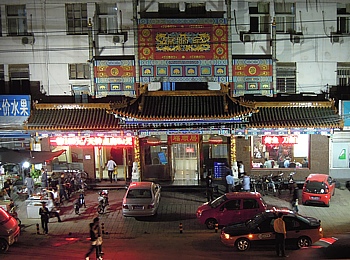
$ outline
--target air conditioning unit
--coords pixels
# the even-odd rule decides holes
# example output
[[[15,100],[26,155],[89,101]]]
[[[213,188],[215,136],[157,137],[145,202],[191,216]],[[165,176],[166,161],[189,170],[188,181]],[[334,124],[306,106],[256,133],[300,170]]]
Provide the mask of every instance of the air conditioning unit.
[[[244,42],[253,42],[255,39],[255,35],[253,34],[246,33],[242,33],[241,36],[241,41]]]
[[[114,35],[113,38],[113,43],[125,43],[125,38],[126,38],[124,34],[120,34],[122,35]]]
[[[332,44],[335,43],[343,43],[343,38],[342,34],[337,33],[333,33],[332,31],[330,39]]]
[[[24,44],[25,46],[25,44],[29,44],[33,45],[35,43],[35,39],[34,36],[30,36],[26,37],[22,37],[21,41],[23,45]]]
[[[304,36],[301,34],[291,34],[290,39],[293,44],[302,44],[304,41]]]

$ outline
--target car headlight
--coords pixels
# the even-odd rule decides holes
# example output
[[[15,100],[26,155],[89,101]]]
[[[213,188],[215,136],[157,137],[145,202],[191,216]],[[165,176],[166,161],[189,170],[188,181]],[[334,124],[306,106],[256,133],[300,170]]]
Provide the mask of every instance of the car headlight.
[[[229,238],[230,240],[230,235],[226,233],[222,234],[224,235],[224,238],[228,240]]]

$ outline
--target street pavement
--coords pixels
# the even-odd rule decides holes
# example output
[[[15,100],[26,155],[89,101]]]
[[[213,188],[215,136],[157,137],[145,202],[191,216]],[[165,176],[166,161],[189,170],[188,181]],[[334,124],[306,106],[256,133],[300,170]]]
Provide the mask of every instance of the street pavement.
[[[25,244],[25,248],[35,248],[43,244],[55,247],[59,243],[72,243],[76,240],[84,241],[85,245],[83,251],[87,250],[89,246],[89,224],[96,216],[100,216],[100,222],[103,228],[105,241],[117,239],[122,240],[142,238],[148,235],[161,235],[164,241],[171,243],[172,238],[176,239],[180,232],[179,225],[182,224],[184,234],[191,234],[188,239],[191,239],[192,235],[200,233],[203,237],[212,235],[215,231],[209,230],[203,225],[199,224],[195,215],[197,207],[206,201],[205,190],[187,191],[172,190],[169,187],[162,192],[162,197],[160,206],[157,217],[139,218],[139,219],[123,217],[121,212],[122,206],[122,199],[125,193],[125,183],[119,181],[118,186],[110,187],[109,196],[109,206],[106,213],[101,215],[97,213],[98,197],[98,190],[90,190],[86,191],[85,197],[87,208],[82,208],[79,215],[75,214],[74,209],[74,204],[79,194],[74,194],[72,198],[61,206],[61,216],[62,222],[58,223],[56,218],[51,218],[49,225],[49,235],[37,234],[37,224],[40,224],[40,219],[27,219],[26,203],[18,198],[14,199],[19,208],[19,217],[22,222],[22,231],[18,245],[13,245],[6,255],[10,256],[12,247],[21,246]],[[335,236],[350,232],[350,216],[349,212],[350,192],[342,186],[336,189],[335,195],[332,199],[330,207],[310,206],[299,205],[299,213],[306,216],[311,216],[320,219],[323,227],[325,237]],[[262,198],[269,204],[278,207],[284,207],[291,208],[289,191],[282,191],[281,195],[277,197],[271,195],[267,195]],[[215,196],[221,195],[220,190]],[[41,226],[40,233],[42,233]]]

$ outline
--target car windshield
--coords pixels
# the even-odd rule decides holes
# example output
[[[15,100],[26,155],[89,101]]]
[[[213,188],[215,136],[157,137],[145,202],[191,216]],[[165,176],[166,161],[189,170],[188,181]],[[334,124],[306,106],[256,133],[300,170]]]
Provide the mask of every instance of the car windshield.
[[[256,215],[251,219],[250,219],[245,222],[247,227],[251,228],[255,228],[258,225],[263,221],[265,220],[267,216],[265,212],[263,212],[261,213]]]
[[[328,189],[327,185],[323,182],[309,181],[311,182],[307,182],[305,187],[306,191],[306,192],[318,194],[322,194],[326,192],[326,189]]]
[[[227,200],[226,196],[224,195],[223,195],[210,202],[209,205],[213,208],[215,208],[222,204],[222,203]]]
[[[151,191],[148,189],[131,189],[128,191],[127,198],[152,198]]]
[[[3,224],[7,222],[10,218],[9,214],[4,210],[1,208],[0,211],[0,224]]]

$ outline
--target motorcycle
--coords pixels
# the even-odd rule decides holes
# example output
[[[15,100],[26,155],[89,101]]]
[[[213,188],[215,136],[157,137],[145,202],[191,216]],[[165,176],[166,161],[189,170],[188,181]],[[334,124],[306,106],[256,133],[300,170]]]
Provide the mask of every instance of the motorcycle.
[[[10,210],[7,212],[14,218],[15,218],[18,224],[19,227],[21,225],[21,221],[18,216],[17,210],[17,206],[13,204],[8,205],[10,206]]]
[[[98,201],[99,204],[97,208],[97,212],[100,214],[106,213],[105,212],[105,208],[109,205],[108,200],[108,190],[103,190],[99,192]]]
[[[76,203],[75,204],[74,209],[75,207],[75,213],[78,214],[79,214],[80,209],[83,205],[86,208],[85,200],[83,192],[81,193],[80,193],[79,197]]]

